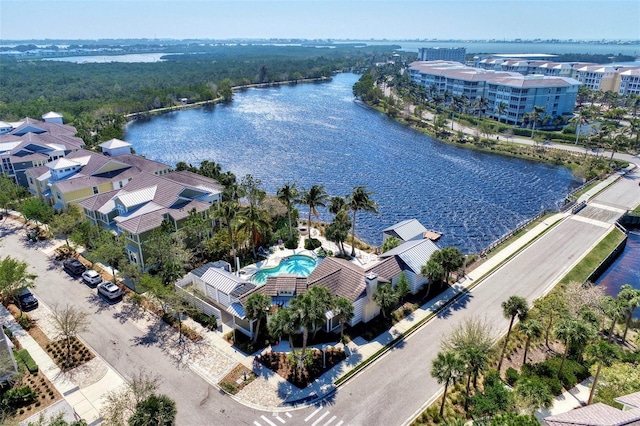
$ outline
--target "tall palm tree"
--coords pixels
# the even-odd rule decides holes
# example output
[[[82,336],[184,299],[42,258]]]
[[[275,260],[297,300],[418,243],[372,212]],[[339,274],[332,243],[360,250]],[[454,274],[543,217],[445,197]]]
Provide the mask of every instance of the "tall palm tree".
[[[546,296],[535,301],[535,304],[539,311],[545,319],[546,323],[545,328],[545,343],[548,348],[550,348],[549,343],[549,336],[553,326],[555,319],[564,316],[568,311],[565,299],[556,293],[551,293]]]
[[[377,205],[370,197],[373,193],[369,191],[367,191],[365,186],[358,186],[353,189],[352,194],[347,197],[347,201],[353,213],[352,226],[352,249],[351,256],[355,257],[356,254],[355,249],[355,238],[356,216],[357,212],[361,210],[372,213],[378,214]]]
[[[622,344],[625,345],[627,333],[635,310],[640,304],[640,290],[634,288],[628,284],[624,284],[618,294],[618,298],[626,307],[627,312],[626,315],[625,329],[623,335]]]
[[[259,238],[260,232],[268,228],[270,219],[270,217],[267,211],[255,205],[250,205],[239,212],[239,229],[241,229],[249,231],[253,256],[254,260],[257,258],[256,249],[256,242]]]
[[[351,301],[344,297],[337,297],[334,302],[333,314],[339,318],[340,326],[340,341],[343,342],[344,340],[344,327],[345,323],[351,321],[354,315],[354,307]]]
[[[318,218],[318,214],[317,207],[325,207],[328,197],[328,195],[323,185],[314,185],[306,191],[303,187],[301,198],[297,201],[309,207],[308,222],[308,234],[310,238],[311,232],[312,225],[311,218],[312,214]]]
[[[549,409],[553,404],[553,395],[546,384],[540,380],[523,378],[522,380],[518,380],[515,390],[516,400],[521,407],[529,412],[529,414],[533,416],[535,409],[541,407]]]
[[[240,211],[240,207],[237,201],[223,201],[225,202],[218,203],[216,207],[213,212],[214,217],[218,218],[226,225],[228,233],[229,244],[231,248],[231,256],[234,257],[236,253],[233,238],[233,224],[239,215]]]
[[[347,207],[347,203],[345,199],[343,197],[337,196],[333,196],[329,201],[329,212],[335,215],[342,211]]]
[[[599,302],[601,308],[605,316],[611,319],[611,324],[609,328],[607,341],[610,343],[612,342],[615,332],[615,327],[618,321],[625,319],[627,310],[625,304],[620,300],[614,298],[610,296],[603,296]]]
[[[562,377],[562,373],[563,367],[569,352],[571,348],[578,350],[586,345],[595,335],[595,331],[591,325],[585,322],[572,318],[568,318],[559,323],[556,332],[557,338],[563,342],[565,346],[561,363],[558,370],[558,377]]]
[[[248,297],[245,303],[245,316],[251,321],[256,321],[256,327],[253,338],[253,342],[255,345],[259,334],[261,322],[267,317],[267,312],[271,304],[271,301],[269,297],[261,293],[256,292]]]
[[[271,316],[267,325],[270,335],[280,340],[285,334],[287,336],[290,344],[290,349],[295,356],[295,351],[293,341],[293,335],[298,329],[292,310],[289,308],[279,308],[275,314]]]
[[[468,376],[467,379],[465,405],[464,403],[465,412],[467,409],[470,395],[471,380],[474,379],[474,389],[477,376],[487,368],[489,360],[489,351],[483,350],[483,348],[476,346],[471,346],[463,349],[459,354],[465,363],[466,372]]]
[[[541,324],[537,320],[533,319],[528,320],[523,322],[518,323],[518,328],[521,333],[525,335],[526,340],[523,358],[523,364],[527,364],[527,356],[530,345],[531,340],[541,337],[543,329]]]
[[[534,106],[533,110],[529,112],[529,118],[532,123],[532,127],[531,138],[532,140],[534,138],[535,128],[536,128],[536,124],[540,119],[542,117],[542,113],[545,111],[545,107],[541,106]]]
[[[502,350],[499,362],[497,368],[499,372],[504,358],[504,357],[512,328],[516,317],[521,321],[527,318],[529,308],[528,303],[525,298],[518,296],[511,296],[510,298],[502,303],[503,314],[505,318],[510,318],[510,321],[508,330]]]
[[[431,376],[435,378],[439,384],[444,384],[444,390],[440,410],[440,416],[443,415],[447,392],[449,386],[456,383],[464,374],[465,365],[463,360],[453,351],[448,351],[446,352],[439,352],[436,358],[432,362]]]
[[[292,223],[292,219],[291,217],[293,204],[298,200],[299,193],[296,187],[296,183],[295,182],[291,184],[287,183],[282,187],[277,189],[277,196],[278,200],[284,204],[287,209],[288,216],[289,232],[289,238],[293,239]]]
[[[581,126],[588,124],[593,118],[593,113],[592,109],[588,108],[581,108],[579,113],[571,119],[572,124],[576,127],[576,139],[575,144],[579,143],[580,130]]]
[[[588,400],[587,405],[591,405],[601,370],[602,366],[611,366],[618,356],[616,348],[612,345],[599,339],[598,342],[587,346],[585,352],[586,358],[598,364],[597,367]]]
[[[498,116],[499,122],[501,122],[501,119],[504,114],[507,110],[508,108],[508,104],[504,102],[500,102],[499,104],[498,102],[496,109]]]
[[[333,296],[326,287],[317,285],[310,288],[304,296],[311,299],[310,302],[311,310],[309,313],[313,331],[313,337],[315,338],[317,332],[327,320],[326,313],[330,310],[334,303]]]

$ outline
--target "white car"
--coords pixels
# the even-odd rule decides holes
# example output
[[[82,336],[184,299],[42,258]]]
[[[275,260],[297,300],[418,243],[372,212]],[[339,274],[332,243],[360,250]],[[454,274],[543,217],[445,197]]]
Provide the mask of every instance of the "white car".
[[[93,270],[88,270],[83,273],[82,272],[82,277],[83,281],[90,285],[94,285],[100,284],[103,280],[99,273],[97,271]]]
[[[122,296],[123,294],[122,290],[118,286],[111,282],[107,281],[104,281],[97,285],[97,289],[98,293],[110,300],[116,299]]]

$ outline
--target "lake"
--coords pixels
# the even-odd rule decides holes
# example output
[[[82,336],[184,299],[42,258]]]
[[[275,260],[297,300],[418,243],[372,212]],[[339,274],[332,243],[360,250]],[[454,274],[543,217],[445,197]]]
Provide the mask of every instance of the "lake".
[[[137,153],[174,166],[179,160],[198,165],[205,159],[221,164],[224,170],[231,170],[239,178],[249,173],[261,180],[267,192],[272,194],[286,182],[297,182],[298,187],[308,188],[316,183],[324,185],[330,195],[345,196],[357,185],[364,185],[375,194],[371,197],[379,204],[380,215],[358,213],[356,233],[367,242],[378,245],[382,242],[382,230],[402,220],[416,218],[428,228],[443,232],[442,246],[455,245],[466,253],[478,252],[510,230],[545,209],[557,209],[569,191],[580,184],[566,168],[495,155],[449,145],[406,127],[373,110],[354,101],[351,88],[360,76],[352,74],[339,74],[331,82],[246,90],[235,94],[232,104],[173,112],[141,121],[130,122],[125,129],[125,139],[132,143]],[[307,218],[308,209],[299,205],[301,218]],[[322,211],[322,219],[330,221],[332,216]]]
[[[595,284],[604,286],[607,294],[615,297],[619,292],[622,285],[629,284],[635,288],[640,289],[640,268],[637,266],[640,265],[640,231],[632,231],[628,233],[628,239],[625,248],[621,254],[601,276]],[[640,318],[640,309],[636,309],[635,318]]]

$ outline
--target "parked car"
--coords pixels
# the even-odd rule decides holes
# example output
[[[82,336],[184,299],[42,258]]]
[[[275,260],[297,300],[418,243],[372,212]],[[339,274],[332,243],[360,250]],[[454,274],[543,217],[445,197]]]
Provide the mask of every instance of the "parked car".
[[[82,273],[82,280],[86,283],[90,285],[94,286],[101,283],[103,280],[101,276],[97,271],[93,270],[86,270],[86,271]]]
[[[76,276],[81,274],[86,271],[86,267],[78,260],[74,258],[70,258],[63,261],[63,268],[71,274]]]
[[[23,289],[19,294],[16,299],[17,304],[22,311],[25,311],[37,308],[39,304],[38,300],[35,297],[28,289]]]
[[[103,281],[102,283],[98,284],[97,289],[98,293],[101,294],[109,300],[113,300],[118,298],[122,296],[123,292],[118,286],[111,282],[107,281]]]

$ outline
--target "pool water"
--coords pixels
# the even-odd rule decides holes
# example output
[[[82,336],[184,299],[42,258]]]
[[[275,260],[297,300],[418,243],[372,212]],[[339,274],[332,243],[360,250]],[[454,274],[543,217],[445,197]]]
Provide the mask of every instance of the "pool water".
[[[268,277],[273,276],[277,276],[283,274],[292,274],[307,278],[317,266],[317,261],[310,257],[302,255],[295,255],[282,259],[278,266],[272,268],[259,270],[251,277],[250,281],[257,285],[261,285],[265,283]]]

